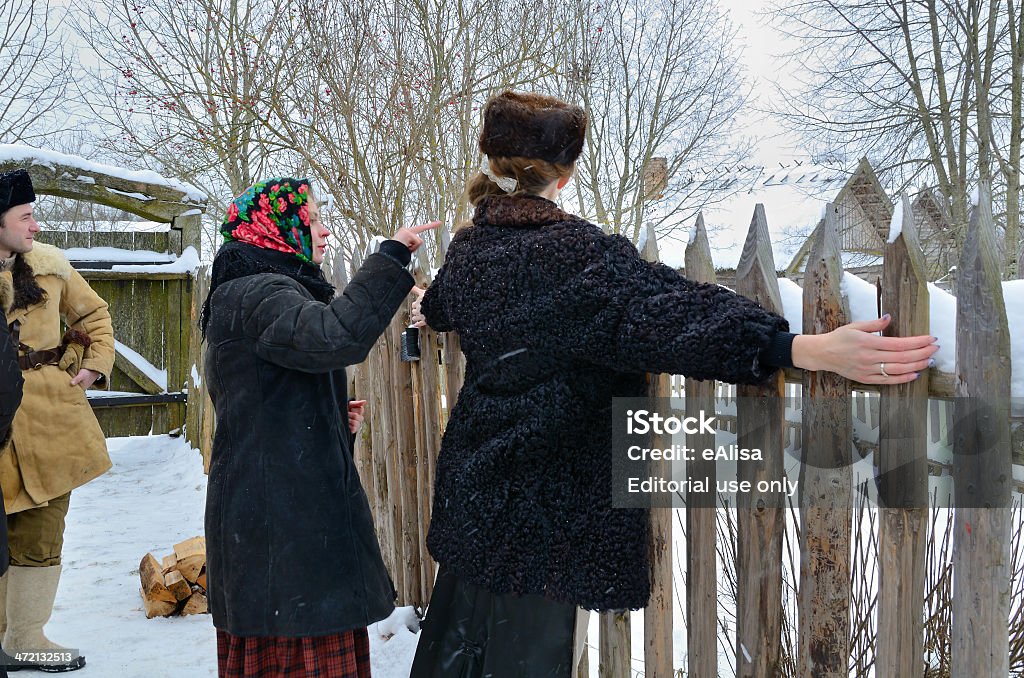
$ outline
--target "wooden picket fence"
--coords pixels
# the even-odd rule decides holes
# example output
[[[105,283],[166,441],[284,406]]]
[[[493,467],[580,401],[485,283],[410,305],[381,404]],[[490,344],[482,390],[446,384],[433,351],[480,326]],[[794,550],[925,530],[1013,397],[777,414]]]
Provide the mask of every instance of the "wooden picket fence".
[[[800,510],[800,563],[797,610],[796,676],[848,676],[850,656],[851,554],[854,501],[851,490],[852,416],[871,417],[880,429],[876,458],[891,493],[908,508],[878,508],[879,581],[874,673],[879,678],[924,676],[924,619],[928,500],[927,409],[948,401],[959,424],[952,442],[954,498],[951,676],[998,678],[1009,676],[1010,551],[1011,436],[1009,340],[989,194],[983,189],[959,265],[956,374],[929,371],[910,384],[879,388],[854,384],[834,374],[781,371],[769,384],[734,388],[735,415],[727,417],[741,447],[762,449],[764,460],[739,462],[739,480],[774,480],[783,476],[784,449],[796,442],[808,463],[800,492],[823,498]],[[446,418],[463,382],[465,369],[456,334],[420,331],[422,360],[401,362],[400,339],[409,315],[402,309],[364,363],[350,371],[352,397],[368,400],[367,418],[355,450],[355,460],[372,508],[384,557],[402,604],[423,608],[429,600],[436,567],[426,548],[435,466]],[[652,598],[643,615],[643,674],[651,678],[686,676],[705,678],[719,676],[719,575],[715,509],[685,510],[685,586],[673,581],[673,508],[651,509],[650,547]],[[756,491],[737,497],[736,627],[732,645],[737,676],[755,678],[789,675],[782,668],[784,510]],[[909,200],[902,200],[903,232],[886,248],[881,286],[881,308],[893,315],[889,336],[929,334],[928,288]],[[837,218],[830,204],[808,261],[803,298],[804,333],[823,333],[845,324]],[[782,306],[765,211],[757,204],[737,272],[737,292],[780,314]],[[588,642],[599,647],[601,678],[636,676],[631,647],[631,614],[602,613],[599,637]],[[686,252],[686,277],[701,281],[716,281],[707,234],[701,217]],[[722,394],[717,383],[683,380],[687,416],[716,410]],[[686,672],[673,666],[673,596],[685,595]],[[786,389],[799,394],[803,422],[797,432],[787,422],[784,413]],[[651,393],[665,398],[678,393],[681,378],[660,374],[651,378]],[[715,464],[700,461],[688,473],[715,481]],[[994,508],[974,508],[979,487],[998,498]],[[418,257],[417,284],[428,285],[430,268],[422,252]],[[689,436],[687,447],[715,447],[713,437]],[[651,232],[642,255],[656,261],[657,245]],[[1005,456],[977,455],[979,449],[1007,450]],[[979,398],[991,407],[980,414],[970,404]],[[865,405],[864,392],[878,393],[877,404]],[[190,401],[189,421],[203,418]],[[578,675],[589,676],[586,658]]]

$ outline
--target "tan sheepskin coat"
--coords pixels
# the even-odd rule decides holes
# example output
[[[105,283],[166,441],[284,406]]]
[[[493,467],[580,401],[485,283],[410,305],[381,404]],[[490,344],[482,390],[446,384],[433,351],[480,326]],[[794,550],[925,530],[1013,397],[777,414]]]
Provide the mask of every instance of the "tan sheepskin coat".
[[[22,403],[14,419],[12,439],[0,454],[0,479],[7,514],[40,506],[99,476],[111,467],[104,436],[82,388],[70,384],[72,376],[54,364],[24,372],[25,383]],[[46,293],[42,302],[12,311],[7,318],[9,323],[21,321],[20,342],[38,351],[60,346],[65,326],[87,333],[93,342],[85,351],[81,366],[103,374],[101,385],[108,384],[115,354],[113,330],[107,303],[95,293],[81,275],[74,270],[61,250],[53,246],[36,243],[32,251],[22,256],[32,269],[37,283]]]

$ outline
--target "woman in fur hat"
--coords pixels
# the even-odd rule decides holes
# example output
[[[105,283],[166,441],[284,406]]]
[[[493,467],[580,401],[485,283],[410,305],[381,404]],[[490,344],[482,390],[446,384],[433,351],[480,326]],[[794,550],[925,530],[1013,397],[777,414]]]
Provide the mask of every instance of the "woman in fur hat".
[[[422,240],[418,234],[438,223],[401,229],[368,258],[338,298],[321,271],[329,231],[323,224],[308,180],[279,177],[255,184],[232,202],[220,230],[225,240],[213,263],[210,289],[201,320],[207,344],[204,364],[218,423],[211,457],[205,518],[209,601],[217,634],[219,675],[240,678],[302,676],[329,678],[367,678],[370,674],[367,626],[391,614],[395,592],[380,555],[367,500],[351,457],[355,431],[362,417],[362,405],[348,402],[345,366],[361,362],[414,286],[406,267]]]
[[[438,462],[428,546],[440,569],[420,637],[412,673],[413,677],[569,677],[580,654],[585,625],[577,631],[577,610],[639,609],[648,603],[647,510],[612,508],[611,398],[646,395],[645,373],[668,373],[747,384],[763,382],[782,366],[834,371],[863,383],[896,384],[916,378],[936,349],[932,337],[885,338],[872,334],[886,327],[888,319],[852,324],[821,336],[791,335],[785,319],[722,287],[691,282],[667,266],[645,262],[631,243],[559,208],[556,201],[572,175],[585,138],[587,119],[583,110],[550,96],[505,92],[486,103],[479,149],[486,155],[481,172],[471,179],[466,192],[475,210],[471,225],[457,231],[435,280],[413,310],[413,321],[441,331],[457,331],[466,357],[466,378],[447,426]]]

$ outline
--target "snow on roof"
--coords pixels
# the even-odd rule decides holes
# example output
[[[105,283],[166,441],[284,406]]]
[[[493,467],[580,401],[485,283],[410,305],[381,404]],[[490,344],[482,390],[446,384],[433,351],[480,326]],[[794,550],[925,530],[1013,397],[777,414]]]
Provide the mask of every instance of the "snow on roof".
[[[144,262],[156,264],[166,264],[175,262],[177,258],[174,254],[166,252],[162,253],[146,250],[133,250],[110,247],[93,247],[89,248],[68,248],[63,250],[69,260],[79,262]]]
[[[144,265],[114,265],[111,270],[122,272],[151,273],[195,273],[201,262],[195,249],[189,245],[179,257],[169,263]]]
[[[206,202],[207,195],[191,184],[174,179],[167,178],[151,170],[130,170],[117,166],[92,162],[81,157],[17,144],[0,144],[0,162],[13,162],[27,164],[40,164],[53,168],[56,164],[80,169],[85,171],[103,174],[129,181],[153,184],[179,191],[191,202]],[[96,183],[90,177],[80,176],[75,179],[87,183]]]
[[[116,351],[149,378],[149,379],[162,388],[163,392],[167,392],[167,370],[156,367],[145,358],[135,351],[119,341],[115,340],[115,347]]]
[[[150,233],[171,231],[171,224],[167,222],[123,220],[93,220],[88,218],[77,221],[54,221],[40,222],[41,227],[47,231],[67,231],[118,232],[145,232]]]

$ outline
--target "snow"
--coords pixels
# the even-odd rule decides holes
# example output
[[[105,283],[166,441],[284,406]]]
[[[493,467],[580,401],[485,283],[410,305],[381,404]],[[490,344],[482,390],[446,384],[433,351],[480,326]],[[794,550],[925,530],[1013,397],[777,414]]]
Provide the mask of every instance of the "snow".
[[[52,168],[57,164],[85,171],[102,174],[130,181],[162,186],[185,194],[187,200],[194,202],[206,202],[207,196],[195,186],[175,179],[166,178],[155,172],[148,170],[133,171],[121,167],[93,162],[80,157],[32,147],[24,145],[0,144],[0,161],[21,163],[25,165],[38,164]]]
[[[133,192],[128,192],[122,191],[108,187],[106,187],[106,190],[111,193],[128,197],[141,201],[150,201],[154,199],[153,197],[141,193]]]
[[[158,436],[108,439],[113,468],[103,476],[74,491],[67,520],[63,558],[64,571],[48,633],[54,641],[79,649],[88,661],[82,675],[140,678],[152,676],[216,676],[216,647],[209,615],[146,620],[139,589],[138,563],[148,551],[159,558],[171,552],[173,544],[202,533],[206,483],[200,456],[181,439]]]
[[[1003,294],[1006,305],[1008,328],[1011,344],[1011,395],[1015,398],[1024,398],[1024,280],[1003,282]]]
[[[167,370],[156,367],[145,358],[135,351],[115,339],[115,346],[116,352],[120,354],[143,373],[150,379],[162,388],[163,392],[167,392]]]
[[[68,248],[63,250],[68,259],[72,261],[107,262],[137,262],[142,261],[156,263],[168,263],[176,261],[176,255],[165,252],[161,253],[148,250],[133,250],[110,247],[93,247],[91,248]]]
[[[897,204],[895,209],[893,211],[893,215],[890,224],[888,243],[893,244],[902,232],[903,218],[903,212],[902,205]]]
[[[939,350],[932,356],[936,361],[936,367],[939,371],[951,373],[955,371],[956,351],[956,299],[953,295],[934,284],[928,283],[931,334],[938,338]]]
[[[202,386],[202,380],[201,376],[198,371],[197,366],[193,364],[191,368],[191,377],[193,386],[199,390]]]
[[[93,185],[96,183],[94,178],[88,176],[80,175],[75,177],[75,181],[85,184]]]
[[[164,264],[140,265],[114,265],[111,270],[123,272],[152,273],[183,273],[194,274],[201,264],[200,259],[196,251],[193,247],[189,246],[185,250],[178,258],[170,263]]]
[[[63,558],[64,570],[52,619],[45,630],[54,641],[80,650],[89,662],[80,674],[87,677],[148,678],[159,676],[216,677],[216,638],[210,615],[146,619],[139,591],[138,563],[148,551],[159,559],[172,551],[173,544],[204,533],[206,479],[200,454],[183,439],[161,435],[107,439],[113,468],[104,475],[74,491],[67,520]],[[412,629],[418,629],[415,613],[409,607],[396,609],[391,617],[369,627],[372,674],[377,678],[404,678],[408,676],[418,636]]]
[[[386,678],[406,678],[411,670],[412,662],[418,640],[419,620],[414,609],[410,607],[399,607],[386,619],[371,625],[368,629],[371,641],[371,675]]]
[[[877,288],[872,284],[851,273],[844,271],[841,287],[842,295],[848,299],[850,315],[847,321],[852,322],[875,320],[879,319]]]
[[[71,232],[78,231],[105,232],[141,232],[145,233],[164,232],[170,232],[171,224],[167,222],[124,220],[105,220],[83,219],[79,221],[53,221],[41,222],[42,228],[47,231],[67,231]]]
[[[783,315],[789,322],[790,328],[790,332],[798,334],[802,333],[803,323],[802,319],[803,303],[803,289],[795,282],[787,278],[779,278],[778,281],[783,310]]]

